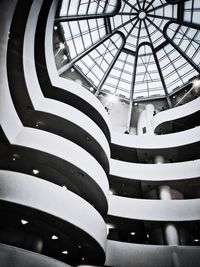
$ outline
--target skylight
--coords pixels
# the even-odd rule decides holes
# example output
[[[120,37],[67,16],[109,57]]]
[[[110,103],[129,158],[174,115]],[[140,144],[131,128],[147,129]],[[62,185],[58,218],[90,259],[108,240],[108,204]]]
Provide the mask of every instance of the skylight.
[[[69,49],[69,57],[66,65],[59,68],[59,74],[63,73],[71,67],[75,67],[85,77],[90,81],[97,94],[101,92],[109,93],[127,99],[142,99],[162,97],[168,97],[177,87],[181,88],[191,79],[199,74],[200,68],[200,32],[199,28],[200,20],[199,12],[200,8],[200,1],[196,0],[181,1],[165,0],[107,0],[89,0],[63,0],[60,11],[60,15],[56,19],[56,23],[60,23],[63,31],[66,44]]]

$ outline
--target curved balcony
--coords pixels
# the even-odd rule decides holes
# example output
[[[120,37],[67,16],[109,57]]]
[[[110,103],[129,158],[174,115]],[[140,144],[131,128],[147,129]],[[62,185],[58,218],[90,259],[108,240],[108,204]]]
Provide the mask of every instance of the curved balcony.
[[[16,112],[13,102],[11,98],[7,76],[7,68],[6,70],[7,58],[8,32],[9,32],[17,1],[8,7],[4,2],[4,12],[6,15],[6,19],[2,21],[1,28],[2,26],[1,45],[6,49],[1,49],[0,54],[1,60],[0,69],[2,74],[0,78],[2,86],[1,94],[0,115],[0,119],[2,128],[11,145],[15,145],[34,149],[51,155],[58,158],[62,161],[64,160],[68,169],[68,173],[71,173],[70,177],[74,170],[77,173],[81,173],[78,178],[77,174],[74,175],[74,181],[71,177],[71,182],[79,185],[80,191],[85,191],[82,196],[84,196],[90,203],[94,204],[99,211],[105,213],[107,209],[107,202],[106,197],[108,190],[108,183],[106,175],[102,168],[92,156],[83,149],[70,141],[50,133],[36,129],[28,128],[24,128]],[[88,193],[91,189],[91,182],[94,192]],[[87,163],[87,162],[90,162],[90,168]],[[94,181],[97,177],[98,182]],[[24,5],[21,1],[20,5]],[[80,157],[76,158],[78,154]],[[100,196],[101,201],[98,200]],[[9,119],[7,118],[9,113]],[[72,163],[73,159],[75,163]],[[96,200],[95,193],[97,197]],[[68,163],[67,157],[69,161]]]
[[[157,136],[143,136],[129,135],[121,134],[116,132],[112,132],[112,144],[120,146],[129,148],[150,149],[162,149],[183,146],[195,143],[200,141],[200,127],[195,127],[195,128],[177,133],[167,134],[169,135]]]
[[[60,231],[61,235],[65,235],[70,237],[69,243],[65,243],[66,249],[70,247],[70,251],[77,250],[77,236],[86,245],[84,250],[87,261],[94,261],[93,255],[95,255],[95,261],[103,264],[105,257],[106,231],[105,222],[97,211],[89,204],[84,200],[75,194],[67,190],[63,190],[58,186],[43,180],[19,173],[0,170],[0,182],[1,188],[0,197],[2,208],[5,206],[9,209],[13,210],[17,209],[30,223],[32,219],[40,218],[41,221],[48,222],[49,225]]]
[[[176,123],[176,120],[180,125],[182,121],[185,127],[186,127],[190,126],[191,122],[192,121],[196,123],[198,123],[199,122],[195,120],[196,117],[199,117],[200,105],[200,98],[198,98],[181,106],[166,110],[158,113],[152,118],[152,122],[151,123],[155,132],[158,132],[158,128],[163,128],[161,132],[167,133],[164,128],[169,128],[169,126],[173,123],[171,122]],[[187,116],[191,120],[187,121],[186,121]],[[195,119],[190,118],[192,117]]]
[[[1,1],[1,10],[3,10],[3,12],[1,12],[0,21],[0,26],[1,30],[0,41],[1,47],[5,48],[4,49],[0,49],[0,73],[1,71],[0,79],[1,85],[2,87],[0,91],[0,119],[2,128],[6,130],[8,138],[11,138],[17,134],[22,126],[21,122],[18,117],[15,110],[13,103],[10,96],[8,83],[7,76],[7,71],[6,67],[7,63],[7,50],[8,40],[9,36],[8,35],[11,25],[13,15],[17,4],[17,0],[9,2],[7,1]],[[6,119],[8,114],[12,115],[11,116],[10,120]],[[15,131],[12,130],[15,129]]]
[[[108,183],[107,177],[101,166],[98,163],[92,156],[80,147],[71,142],[67,140],[52,134],[42,131],[34,129],[28,128],[24,128],[21,132],[12,143],[12,145],[17,145],[17,147],[26,148],[32,149],[38,151],[39,156],[41,159],[45,157],[42,154],[40,155],[39,151],[49,154],[50,159],[52,155],[56,159],[49,162],[54,162],[55,166],[62,166],[63,174],[65,178],[61,177],[61,182],[66,181],[66,185],[68,180],[76,187],[79,189],[80,193],[86,200],[95,205],[95,206],[101,213],[105,213],[107,209],[107,205]],[[54,179],[55,183],[60,183],[57,173]],[[49,165],[48,160],[45,160],[48,168]],[[54,178],[48,178],[48,172],[47,173],[46,176],[48,180]],[[21,164],[22,172],[24,167]],[[66,170],[66,174],[64,175],[64,170]],[[86,164],[90,161],[90,165]],[[47,168],[47,171],[52,170]],[[18,151],[17,149],[14,150]]]
[[[35,44],[36,44],[35,48],[36,67],[37,73],[39,80],[44,96],[66,103],[80,110],[94,121],[100,128],[104,133],[108,140],[110,140],[110,131],[109,120],[108,115],[104,108],[98,99],[94,95],[78,84],[72,81],[67,80],[59,77],[57,69],[55,63],[53,51],[53,28],[56,10],[57,9],[58,1],[53,1],[50,8],[50,1],[48,5],[43,5],[37,26]]]
[[[111,157],[113,158],[131,162],[139,162],[143,163],[147,160],[151,160],[153,162],[154,157],[157,155],[161,155],[169,162],[177,162],[195,160],[200,157],[199,151],[200,145],[200,126],[194,128],[180,132],[163,135],[146,135],[140,136],[134,135],[120,134],[112,131]]]
[[[156,164],[143,164],[133,163],[122,161],[111,159],[110,164],[110,175],[111,175],[117,178],[129,179],[134,180],[158,182],[159,181],[165,181],[182,180],[196,178],[200,177],[200,160],[191,161],[185,162],[174,163]]]
[[[111,192],[116,195],[134,198],[158,198],[158,193],[157,189],[162,185],[167,185],[174,190],[183,194],[185,199],[199,198],[200,196],[199,190],[200,166],[200,160],[188,161],[175,163],[155,164],[150,164],[134,163],[111,159],[110,164],[110,174],[109,179]]]
[[[52,132],[70,140],[81,146],[99,161],[107,173],[109,170],[109,165],[108,160],[110,153],[108,142],[100,128],[87,116],[78,110],[70,106],[60,102],[46,98],[42,95],[35,68],[34,55],[34,28],[36,28],[37,20],[42,2],[34,2],[30,11],[27,23],[25,18],[23,22],[26,27],[24,41],[22,37],[23,33],[22,21],[18,18],[20,14],[23,16],[22,14],[15,13],[13,25],[10,30],[10,34],[8,54],[8,77],[9,85],[13,101],[16,109],[22,122],[25,126],[39,128],[46,131]],[[14,37],[15,32],[21,33],[21,38],[19,40]],[[23,62],[22,62],[20,53],[23,55]],[[13,67],[16,69],[13,73]],[[76,136],[73,132],[77,132]],[[19,27],[17,26],[20,21]]]
[[[3,244],[0,244],[0,249],[1,251],[0,256],[1,266],[4,267],[12,266],[12,265],[14,261],[15,267],[22,267],[33,266],[33,261],[35,266],[40,267],[70,267],[70,265],[60,262],[57,260],[26,250],[22,249],[16,247]]]
[[[190,266],[197,267],[200,265],[200,256],[199,258],[200,249],[199,247],[179,246],[161,246],[133,244],[119,242],[113,241],[108,240],[107,245],[107,252],[106,265],[110,266],[121,267],[138,267],[136,266],[145,267],[159,266],[166,267],[175,267],[177,266],[186,267]]]
[[[193,199],[171,200],[167,200],[135,199],[122,197],[111,195],[109,199],[109,206],[108,215],[138,220],[155,221],[165,221],[169,222],[169,221],[173,222],[180,221],[194,221],[200,219],[200,215],[199,211],[200,207],[200,199]]]

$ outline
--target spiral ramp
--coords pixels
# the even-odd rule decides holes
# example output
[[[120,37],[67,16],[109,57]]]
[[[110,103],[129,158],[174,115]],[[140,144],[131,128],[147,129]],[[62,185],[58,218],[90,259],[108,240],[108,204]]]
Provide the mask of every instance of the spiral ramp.
[[[200,266],[199,248],[200,230],[200,161],[199,163],[200,126],[188,128],[178,132],[167,132],[163,135],[133,136],[111,132],[107,113],[96,97],[74,82],[59,77],[54,61],[52,41],[54,20],[59,0],[34,0],[30,1],[16,0],[1,0],[0,5],[0,45],[0,82],[1,86],[0,95],[0,211],[1,215],[0,246],[0,254],[1,266],[61,266],[114,266],[118,267],[147,266],[175,267],[180,266]],[[199,100],[197,99],[188,104],[176,108],[176,113],[169,109],[153,117],[151,121],[153,132],[171,120],[181,119],[199,112]],[[154,159],[153,163],[143,163],[146,158]],[[175,155],[176,162],[169,162],[171,155]]]

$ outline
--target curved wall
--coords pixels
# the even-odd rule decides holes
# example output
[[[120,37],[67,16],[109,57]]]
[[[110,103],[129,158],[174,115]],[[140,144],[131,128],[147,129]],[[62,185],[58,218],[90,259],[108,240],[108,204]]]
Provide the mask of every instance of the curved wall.
[[[158,136],[154,135],[148,136],[149,135],[138,136],[134,136],[122,134],[116,132],[112,132],[112,144],[119,146],[130,148],[151,149],[161,149],[177,147],[195,143],[200,141],[200,128],[199,126],[192,129],[184,131],[177,133],[173,133],[166,135],[162,135]]]
[[[104,108],[95,96],[76,83],[59,77],[54,60],[52,39],[54,22],[58,0],[34,0],[30,12],[26,11],[24,15],[26,29],[22,33],[24,40],[16,40],[24,46],[21,54],[23,61],[18,71],[24,80],[24,90],[35,108],[34,119],[45,118],[46,127],[39,129],[39,125],[31,126],[23,123],[24,113],[20,116],[15,105],[18,100],[22,104],[23,100],[11,97],[10,74],[13,70],[8,63],[7,57],[10,52],[8,44],[16,41],[14,34],[8,35],[12,25],[14,12],[20,7],[16,4],[23,4],[22,0],[5,1],[0,2],[0,25],[1,31],[0,42],[2,49],[0,49],[0,80],[2,87],[0,91],[0,120],[2,129],[9,143],[5,145],[1,139],[0,148],[9,150],[5,153],[7,155],[8,169],[11,165],[10,161],[18,162],[19,155],[12,152],[26,150],[22,156],[36,151],[40,157],[44,153],[47,159],[54,157],[55,161],[44,161],[46,165],[46,178],[40,176],[40,172],[36,176],[22,173],[27,166],[23,170],[22,162],[16,171],[0,170],[0,199],[3,207],[13,209],[18,208],[31,218],[36,214],[60,231],[73,240],[72,245],[86,253],[86,259],[80,254],[80,259],[84,265],[90,264],[103,265],[107,254],[106,264],[110,266],[167,266],[189,266],[189,257],[193,257],[194,262],[191,266],[199,266],[197,255],[200,249],[187,247],[154,246],[122,243],[106,240],[106,227],[104,219],[109,217],[125,219],[147,225],[149,221],[156,223],[172,223],[181,222],[194,224],[200,220],[200,199],[162,200],[128,198],[112,195],[108,198],[109,185],[107,175],[110,163],[110,177],[123,180],[136,180],[140,182],[164,182],[198,179],[200,175],[200,160],[191,161],[169,164],[139,164],[110,159],[110,134],[112,144],[122,149],[160,150],[169,148],[174,150],[178,147],[190,145],[194,147],[200,140],[200,126],[182,132],[159,136],[153,135],[152,129],[156,129],[160,124],[186,116],[199,110],[199,99],[180,107],[165,111],[154,116],[152,106],[148,106],[138,123],[138,136],[134,136],[115,133],[111,135],[108,116]],[[10,254],[18,267],[25,264],[16,259],[19,255],[27,260],[27,266],[32,266],[32,259],[39,262],[37,266],[69,266],[51,259],[30,252],[0,244],[1,250],[0,258],[4,264],[10,263]],[[63,167],[62,171],[74,186],[74,193],[48,181],[49,171],[55,167],[50,164],[57,161],[61,163],[57,166]],[[83,134],[92,139],[90,146],[83,142]],[[72,132],[68,135],[60,133],[72,125]],[[86,244],[84,248],[77,242],[81,239]],[[144,135],[143,128],[147,125],[147,133],[152,135]],[[50,181],[62,180],[59,175]],[[75,260],[72,265],[82,263]],[[58,118],[63,119],[61,127]],[[41,52],[43,59],[38,58]],[[56,130],[52,131],[53,123]],[[106,214],[109,205],[108,216]]]
[[[36,266],[41,267],[70,267],[70,265],[66,264],[65,264],[54,259],[49,258],[39,254],[31,252],[27,250],[21,249],[13,246],[9,246],[4,244],[0,244],[0,249],[1,251],[0,255],[1,267],[4,267],[13,266],[13,262],[15,265],[15,267],[28,267],[26,266],[32,267]]]
[[[200,98],[198,98],[181,106],[166,110],[158,113],[154,116],[153,117],[151,122],[152,124],[153,130],[156,131],[156,128],[160,125],[164,123],[173,121],[174,120],[180,119],[195,113],[199,111],[200,109]]]
[[[0,170],[0,184],[1,188],[0,197],[1,201],[4,201],[27,207],[29,209],[33,209],[44,213],[57,218],[59,222],[59,220],[63,220],[71,224],[80,229],[88,234],[98,242],[102,249],[105,249],[105,241],[106,229],[105,224],[102,218],[95,208],[88,204],[87,202],[68,190],[64,190],[60,187],[51,183],[38,178],[37,178],[19,173]],[[70,207],[73,202],[73,209]],[[88,216],[84,215],[88,214]]]
[[[1,2],[1,8],[0,10],[4,10],[1,12],[0,21],[1,33],[0,38],[0,42],[2,49],[0,49],[0,69],[1,73],[0,78],[1,85],[0,96],[0,120],[2,128],[6,131],[6,134],[8,138],[13,140],[18,133],[20,132],[22,125],[17,115],[13,104],[10,96],[7,75],[7,71],[6,67],[7,63],[7,50],[9,30],[11,26],[12,18],[17,4],[17,0],[16,0],[9,2],[5,0]],[[7,117],[7,116],[9,113],[9,121]],[[12,130],[15,129],[15,131]]]
[[[98,162],[83,149],[79,146],[70,141],[58,136],[54,134],[48,133],[37,129],[27,128],[23,127],[20,122],[16,125],[20,118],[16,119],[16,113],[13,107],[13,102],[11,98],[7,81],[7,74],[5,73],[6,63],[3,67],[3,60],[2,63],[2,69],[4,68],[5,77],[4,75],[4,85],[2,89],[4,93],[2,97],[3,103],[2,107],[6,108],[1,114],[1,124],[6,135],[11,144],[28,147],[34,149],[48,153],[66,160],[67,162],[73,164],[71,165],[77,166],[77,170],[82,169],[83,173],[85,173],[91,177],[93,176],[91,172],[89,175],[88,171],[95,170],[95,175],[99,181],[102,186],[103,193],[105,198],[108,192],[108,183],[106,175],[102,167],[98,166]],[[7,29],[11,26],[12,16],[10,13],[10,24]],[[11,130],[14,125],[15,127],[15,131],[8,131],[9,127]],[[6,48],[2,54],[6,57]],[[14,42],[12,35],[9,40],[10,41]],[[7,111],[10,106],[9,114],[4,112]],[[4,120],[9,115],[9,120]],[[90,166],[85,163],[90,161]],[[41,2],[35,2],[38,6]],[[109,154],[109,149],[107,144],[107,151]],[[79,154],[80,159],[76,158]],[[33,15],[37,17],[37,13]],[[5,38],[7,43],[8,38]],[[71,161],[75,160],[74,163]],[[68,155],[66,159],[67,153]],[[57,155],[56,150],[58,153]],[[32,13],[29,14],[32,15]],[[28,44],[31,45],[31,43]],[[33,60],[33,58],[30,59]]]
[[[197,267],[200,265],[199,251],[199,247],[195,247],[191,248],[186,246],[157,246],[149,245],[131,244],[113,241],[109,240],[107,244],[107,255],[106,264],[109,266],[122,267],[126,266],[127,267],[136,267],[140,266],[151,267],[157,266],[168,267],[178,267],[176,266],[186,267],[190,266]]]
[[[161,181],[180,180],[194,178],[200,178],[200,159],[193,161],[175,163],[155,164],[143,164],[133,163],[117,160],[111,159],[110,164],[110,175],[121,178],[145,181]]]
[[[82,232],[82,238],[87,235],[86,242],[88,242],[86,251],[89,258],[93,257],[92,261],[100,264],[104,262],[105,256],[105,250],[106,230],[105,223],[101,216],[97,211],[99,203],[96,208],[88,204],[85,200],[69,191],[65,191],[60,187],[35,177],[7,171],[1,171],[0,181],[1,185],[1,202],[14,206],[24,207],[29,210],[29,214],[37,212],[41,213],[43,218],[47,215],[54,218],[58,227],[59,221],[66,221],[66,225],[69,224],[76,228],[80,228]],[[6,1],[1,2],[1,10],[4,10],[5,16],[2,16],[1,26],[2,30],[1,40],[1,47],[6,48],[1,50],[0,56],[2,60],[0,65],[2,72],[1,80],[2,84],[1,97],[1,125],[4,133],[11,145],[9,146],[25,147],[47,153],[61,159],[74,166],[83,173],[83,180],[85,180],[85,186],[91,187],[91,183],[88,180],[87,176],[93,179],[93,173],[101,185],[97,191],[103,196],[103,203],[107,197],[108,189],[108,181],[104,170],[94,158],[80,146],[62,137],[37,129],[28,128],[23,126],[14,107],[13,99],[11,98],[7,71],[13,71],[9,68],[6,68],[7,51],[8,42],[15,42],[15,37],[13,32],[8,36],[14,13],[20,6],[23,1],[16,2],[12,1],[12,5]],[[36,105],[40,106],[42,110],[46,112],[51,111],[52,108],[56,108],[58,112],[54,111],[56,115],[62,115],[62,112],[71,113],[69,117],[72,122],[80,127],[86,124],[91,127],[85,130],[92,136],[97,137],[99,144],[109,158],[109,147],[104,135],[94,122],[78,110],[63,103],[60,105],[53,100],[42,101],[42,94],[39,92],[40,88],[36,91],[33,90],[37,87],[37,76],[30,77],[30,71],[34,65],[33,48],[32,43],[33,39],[27,34],[31,32],[32,27],[36,22],[37,12],[30,12],[29,19],[33,23],[31,28],[28,21],[23,53],[26,80],[29,91],[29,96],[34,99],[35,103],[39,101]],[[43,1],[35,1],[31,9],[39,11],[39,7]],[[79,118],[73,118],[72,111],[77,117],[77,113]],[[92,229],[97,229],[96,235]],[[80,219],[82,216],[83,219],[82,224]],[[31,54],[27,53],[30,48]],[[97,256],[95,261],[93,255]],[[73,209],[70,207],[73,202]],[[75,217],[70,215],[73,212]],[[17,43],[22,41],[17,39]],[[96,97],[91,97],[97,101]],[[16,161],[16,158],[11,159]],[[89,212],[88,216],[85,215]],[[93,252],[97,249],[96,253]]]
[[[77,135],[82,133],[82,139],[87,138],[87,134],[89,135],[88,139],[95,139],[96,142],[98,142],[98,146],[101,146],[102,151],[99,151],[95,144],[94,140],[86,141],[86,145],[80,141],[76,143],[84,146],[84,148],[99,159],[99,155],[103,154],[104,151],[106,159],[99,161],[108,161],[110,154],[110,150],[108,142],[105,136],[99,127],[87,116],[84,113],[73,107],[64,103],[51,99],[44,97],[41,91],[40,85],[38,81],[37,74],[35,69],[34,52],[34,39],[37,21],[42,2],[34,2],[31,8],[28,20],[26,26],[24,42],[23,51],[23,56],[24,74],[26,82],[28,92],[32,102],[36,110],[53,114],[62,118],[63,118],[67,121],[62,123],[70,128],[72,123],[74,126],[74,131],[77,131]],[[74,133],[71,133],[66,136],[75,142],[74,138]],[[40,124],[43,124],[41,117]],[[89,150],[88,146],[93,146]],[[107,171],[108,170],[109,166],[106,166]],[[31,70],[32,75],[29,75]],[[104,166],[109,164],[104,163]],[[93,152],[97,149],[96,153]],[[67,123],[68,120],[71,123]],[[59,128],[59,125],[56,127]]]
[[[56,9],[58,5],[58,0],[54,1],[53,0],[51,7],[48,18],[45,31],[45,55],[46,65],[48,73],[49,78],[51,81],[52,85],[61,88],[71,94],[85,101],[92,106],[101,118],[101,119],[105,124],[107,128],[107,131],[110,131],[110,123],[108,117],[108,115],[104,108],[98,99],[91,93],[75,82],[67,80],[63,78],[59,77],[57,69],[55,63],[53,51],[53,32],[54,18],[56,13]],[[79,103],[74,103],[72,104],[76,105]],[[102,128],[104,127],[102,124]],[[85,113],[87,114],[86,110]]]
[[[108,215],[115,216],[124,218],[128,218],[137,220],[158,221],[191,221],[200,220],[200,215],[199,211],[200,207],[200,199],[194,199],[184,200],[186,199],[178,200],[164,200],[138,199],[128,198],[111,195],[109,199],[109,206]]]

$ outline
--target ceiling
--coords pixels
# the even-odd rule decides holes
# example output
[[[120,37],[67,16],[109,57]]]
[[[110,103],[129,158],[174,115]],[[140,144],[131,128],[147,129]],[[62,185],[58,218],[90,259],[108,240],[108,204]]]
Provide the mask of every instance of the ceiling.
[[[101,92],[112,94],[128,100],[133,100],[163,97],[167,98],[176,91],[181,89],[198,75],[200,71],[200,0],[194,0],[181,1],[177,0],[107,0],[63,0],[56,21],[62,29],[67,58],[66,62],[59,71],[60,74],[71,68],[76,68],[90,83],[97,95]]]

